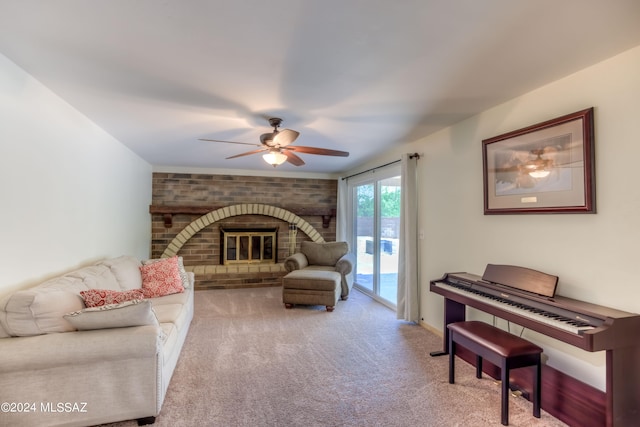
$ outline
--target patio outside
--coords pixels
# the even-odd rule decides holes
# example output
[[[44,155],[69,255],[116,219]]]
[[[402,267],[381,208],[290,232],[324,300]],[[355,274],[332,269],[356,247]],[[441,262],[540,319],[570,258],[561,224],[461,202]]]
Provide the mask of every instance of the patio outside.
[[[395,305],[397,301],[398,255],[398,239],[385,238],[381,239],[380,262],[379,295],[383,298]],[[369,236],[357,236],[357,267],[356,282],[364,288],[373,291],[373,276],[374,270],[373,261],[373,255],[371,250],[367,251],[367,242],[373,243],[373,238]]]

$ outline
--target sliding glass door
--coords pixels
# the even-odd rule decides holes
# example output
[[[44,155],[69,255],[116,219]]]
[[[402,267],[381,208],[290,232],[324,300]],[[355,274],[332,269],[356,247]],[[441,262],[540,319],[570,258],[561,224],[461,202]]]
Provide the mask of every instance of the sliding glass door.
[[[400,201],[401,188],[400,183],[399,168],[395,167],[380,171],[376,171],[375,178],[361,179],[357,182],[351,183],[353,226],[352,247],[356,248],[356,256],[357,260],[355,281],[358,288],[390,305],[395,306],[397,301],[398,255],[399,231]]]

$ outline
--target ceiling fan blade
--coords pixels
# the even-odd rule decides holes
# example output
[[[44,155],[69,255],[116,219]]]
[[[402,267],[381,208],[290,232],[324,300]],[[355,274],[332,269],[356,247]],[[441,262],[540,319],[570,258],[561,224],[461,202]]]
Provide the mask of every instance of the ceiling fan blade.
[[[297,152],[311,154],[333,156],[348,157],[350,153],[343,151],[326,149],[314,147],[296,146],[292,146],[290,147],[286,147],[286,150],[296,151]]]
[[[292,152],[287,150],[280,151],[287,156],[287,161],[292,164],[296,166],[301,166],[305,164],[305,162],[299,157]]]
[[[272,132],[268,133],[261,134],[260,138],[261,144],[266,146],[273,147],[276,145],[273,143],[274,133]]]
[[[299,137],[300,133],[296,131],[288,129],[283,130],[278,132],[273,138],[273,144],[279,147],[283,147],[287,146],[295,141]]]
[[[225,158],[227,159],[231,159],[249,155],[258,153],[263,152],[268,150],[264,148],[260,148],[262,149],[259,149],[247,152],[232,156]]]
[[[213,142],[218,142],[227,143],[238,144],[256,146],[262,146],[259,144],[250,143],[231,141],[220,140],[210,139],[199,139],[200,141]]]
[[[567,163],[554,163],[550,166],[560,168],[583,168],[584,166],[584,162],[580,160],[580,161],[571,162]]]

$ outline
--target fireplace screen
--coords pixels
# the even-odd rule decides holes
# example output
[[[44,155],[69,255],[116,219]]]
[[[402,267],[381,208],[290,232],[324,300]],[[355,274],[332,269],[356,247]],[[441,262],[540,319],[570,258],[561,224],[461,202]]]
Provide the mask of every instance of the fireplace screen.
[[[261,229],[221,229],[221,241],[222,245],[221,258],[221,264],[227,265],[232,264],[267,263],[277,263],[277,228]]]

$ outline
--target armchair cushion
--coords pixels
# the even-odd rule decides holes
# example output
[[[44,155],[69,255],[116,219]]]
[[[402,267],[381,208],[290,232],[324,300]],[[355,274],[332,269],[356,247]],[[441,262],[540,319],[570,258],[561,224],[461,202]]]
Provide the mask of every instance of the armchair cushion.
[[[309,265],[335,266],[340,259],[346,254],[348,253],[348,244],[345,242],[338,242],[318,243],[307,241],[302,241],[300,250],[306,257]]]

